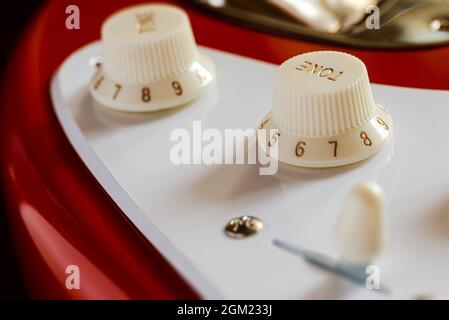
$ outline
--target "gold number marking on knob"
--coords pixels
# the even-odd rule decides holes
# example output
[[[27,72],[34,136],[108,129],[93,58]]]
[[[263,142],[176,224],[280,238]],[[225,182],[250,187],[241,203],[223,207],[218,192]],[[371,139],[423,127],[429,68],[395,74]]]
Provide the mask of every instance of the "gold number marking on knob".
[[[175,93],[177,96],[181,96],[183,94],[183,90],[180,83],[177,81],[173,81],[172,84],[173,90],[174,88]]]
[[[370,146],[372,145],[372,141],[371,140],[368,136],[366,132],[362,131],[360,134],[360,138],[362,139],[365,146]]]
[[[260,123],[259,129],[263,129],[268,122],[269,122],[270,118],[265,119],[261,124]]]
[[[295,153],[297,157],[302,157],[304,155],[305,151],[306,150],[302,147],[306,145],[306,142],[302,141],[299,141],[296,146],[295,151]]]
[[[98,90],[99,86],[100,86],[104,79],[104,76],[101,76],[96,82],[94,86],[94,89],[97,90]]]
[[[389,128],[385,121],[379,117],[376,118],[378,119],[376,119],[378,123],[379,124],[386,130],[387,130],[388,132]]]
[[[275,132],[272,136],[272,137],[268,143],[268,146],[271,147],[278,141],[278,136],[279,138],[280,134],[279,132]]]
[[[330,141],[327,143],[332,144],[334,144],[334,152],[333,150],[334,157],[337,157],[337,153],[338,141]]]
[[[151,91],[149,87],[143,87],[142,90],[142,97],[141,97],[143,102],[147,103],[151,101]]]
[[[116,84],[115,87],[116,88],[115,92],[113,96],[113,100],[115,100],[118,96],[122,88],[122,85],[118,84]]]

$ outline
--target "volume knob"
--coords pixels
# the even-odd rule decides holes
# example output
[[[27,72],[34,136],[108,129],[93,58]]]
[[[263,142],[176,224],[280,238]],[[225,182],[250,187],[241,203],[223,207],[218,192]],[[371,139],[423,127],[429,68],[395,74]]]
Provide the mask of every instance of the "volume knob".
[[[299,55],[288,60],[281,65],[276,73],[273,107],[272,112],[262,121],[261,128],[278,130],[277,134],[268,138],[267,144],[261,148],[269,148],[278,142],[278,160],[289,164],[307,167],[330,167],[348,164],[370,157],[380,150],[392,131],[392,120],[386,110],[374,101],[366,68],[363,62],[352,55],[331,51],[320,51]]]
[[[184,11],[173,6],[172,5],[141,5],[128,8],[115,13],[105,21],[102,27],[102,39],[104,50],[103,63],[91,81],[90,89],[94,99],[104,106],[125,111],[151,111],[179,106],[193,100],[198,97],[213,83],[214,75],[214,67],[211,61],[198,52],[188,17]]]

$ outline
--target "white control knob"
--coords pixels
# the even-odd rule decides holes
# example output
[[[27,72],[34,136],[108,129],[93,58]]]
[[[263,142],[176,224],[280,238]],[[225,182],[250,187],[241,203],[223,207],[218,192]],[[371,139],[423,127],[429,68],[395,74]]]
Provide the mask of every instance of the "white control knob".
[[[155,4],[153,5],[139,5],[122,10],[114,14],[105,21],[102,27],[102,40],[104,48],[103,62],[90,84],[90,90],[95,100],[104,106],[123,111],[152,111],[175,107],[191,101],[203,94],[211,85],[215,77],[213,63],[207,58],[198,52],[188,17],[184,11],[173,6],[167,5]]]
[[[392,121],[388,112],[374,101],[366,68],[363,62],[352,55],[331,51],[321,51],[302,54],[288,60],[279,67],[275,79],[274,98],[272,112],[261,122],[260,129],[278,129],[277,133],[268,137],[267,142],[262,148],[270,148],[269,152],[270,156],[288,164],[307,167],[330,167],[344,165],[366,159],[379,151],[392,132]],[[278,152],[277,156],[270,150],[276,143]]]
[[[384,193],[382,188],[379,185],[369,182],[358,186],[351,192],[345,202],[344,207],[337,225],[337,248],[340,257],[343,261],[354,264],[369,264],[379,254],[383,247],[385,240]]]

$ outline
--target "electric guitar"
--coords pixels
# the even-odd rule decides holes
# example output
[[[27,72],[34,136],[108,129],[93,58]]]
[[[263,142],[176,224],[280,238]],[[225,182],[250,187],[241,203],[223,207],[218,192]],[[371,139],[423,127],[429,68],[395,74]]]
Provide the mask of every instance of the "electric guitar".
[[[328,298],[341,299],[415,298],[424,294],[436,294],[449,298],[449,287],[442,280],[449,264],[449,152],[446,147],[448,138],[449,98],[449,47],[380,50],[356,48],[285,37],[241,26],[180,1],[162,1],[180,8],[187,14],[200,54],[205,57],[183,80],[172,80],[156,88],[149,86],[128,87],[108,80],[107,75],[127,73],[118,66],[114,70],[105,54],[109,47],[100,41],[102,24],[111,14],[141,1],[78,1],[79,28],[67,28],[69,1],[51,1],[40,11],[19,42],[8,66],[2,100],[2,171],[13,238],[27,290],[33,298],[108,299],[187,299],[233,298],[296,299]],[[366,66],[375,102],[382,106],[372,124],[375,131],[389,136],[389,142],[366,160],[332,168],[320,169],[284,164],[279,144],[279,170],[273,175],[260,175],[258,164],[206,164],[201,160],[199,164],[175,164],[169,156],[175,143],[170,137],[174,130],[181,129],[192,133],[188,140],[193,145],[195,120],[204,130],[213,128],[222,133],[227,129],[265,129],[264,118],[271,112],[274,122],[281,117],[272,102],[279,65],[293,57],[315,51],[337,51],[351,54]],[[368,269],[342,263],[338,258],[338,222],[344,220],[345,202],[358,186],[371,181],[383,191],[381,231],[386,233],[385,245],[370,265],[378,268],[381,290],[367,288]],[[296,75],[317,77],[310,80],[338,83],[337,73],[327,73],[325,63],[296,64]],[[294,162],[314,152],[312,142],[296,140],[286,147]],[[344,142],[327,138],[325,144],[329,167],[344,153]],[[159,22],[150,16],[140,16],[140,32],[152,32]],[[377,143],[368,130],[363,137],[356,131],[362,149]],[[153,111],[179,102],[185,106],[163,111],[131,113],[125,111]],[[287,123],[274,141],[269,135],[267,143],[281,144]],[[132,107],[149,110],[111,110]],[[372,206],[362,207],[367,212],[375,212]],[[159,58],[169,59],[169,52]]]

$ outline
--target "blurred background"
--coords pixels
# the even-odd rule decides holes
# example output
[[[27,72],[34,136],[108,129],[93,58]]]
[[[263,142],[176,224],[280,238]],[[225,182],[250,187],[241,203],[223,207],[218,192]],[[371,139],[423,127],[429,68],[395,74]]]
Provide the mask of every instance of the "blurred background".
[[[31,20],[45,1],[41,0],[28,0],[24,1],[10,1],[7,6],[7,10],[0,10],[0,70],[2,85],[9,80],[4,78],[3,74],[10,56],[13,52],[16,41],[20,36],[26,26]],[[13,299],[26,298],[26,293],[22,284],[11,240],[5,211],[3,195],[3,190],[0,190],[1,201],[0,202],[1,207],[0,214],[0,299]]]

